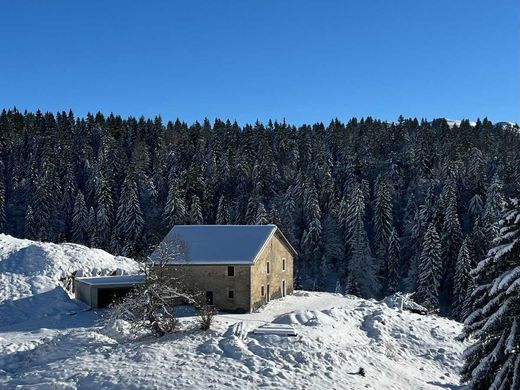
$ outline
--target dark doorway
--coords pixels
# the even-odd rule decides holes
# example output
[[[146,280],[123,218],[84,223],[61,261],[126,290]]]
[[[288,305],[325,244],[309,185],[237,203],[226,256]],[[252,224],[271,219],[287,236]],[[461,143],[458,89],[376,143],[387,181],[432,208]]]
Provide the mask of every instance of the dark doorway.
[[[206,303],[209,305],[213,305],[214,303],[213,296],[213,292],[211,291],[206,291]]]
[[[102,288],[98,289],[98,308],[103,308],[109,306],[111,303],[120,299],[134,289],[132,288],[125,287],[123,288]]]

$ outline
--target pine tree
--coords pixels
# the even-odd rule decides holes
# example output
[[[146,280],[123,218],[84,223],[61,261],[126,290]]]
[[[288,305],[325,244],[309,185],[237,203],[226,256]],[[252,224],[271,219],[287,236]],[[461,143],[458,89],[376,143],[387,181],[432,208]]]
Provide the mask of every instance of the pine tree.
[[[112,237],[112,247],[114,252],[125,256],[136,255],[144,244],[142,238],[144,223],[137,186],[132,173],[129,173],[125,179],[121,191],[116,218],[116,222]]]
[[[197,195],[193,195],[191,200],[190,211],[189,215],[191,224],[202,224],[203,222],[202,208],[199,197]]]
[[[424,237],[422,248],[422,252],[419,260],[417,288],[413,298],[420,304],[431,310],[439,308],[439,292],[442,268],[441,249],[440,239],[433,223],[431,223]]]
[[[390,235],[388,244],[387,257],[387,279],[387,285],[386,294],[389,295],[393,294],[399,291],[399,279],[400,257],[400,242],[399,237],[395,228],[393,228]]]
[[[497,174],[495,174],[492,179],[491,183],[486,193],[486,199],[483,216],[483,220],[487,233],[488,237],[495,238],[498,234],[498,224],[503,211],[504,199],[502,193],[502,182]]]
[[[345,259],[345,245],[341,235],[340,229],[336,220],[333,216],[329,215],[325,220],[323,226],[322,242],[324,259],[326,258],[327,272],[334,271],[341,276],[346,268],[344,261]]]
[[[465,305],[466,305],[468,294],[470,294],[471,282],[471,277],[470,273],[472,268],[471,251],[469,247],[469,240],[467,237],[462,243],[455,266],[453,300],[451,312],[452,317],[458,320],[463,320],[466,309]]]
[[[256,221],[256,216],[258,209],[259,202],[257,201],[257,197],[253,195],[249,197],[245,216],[245,223],[248,225],[254,225]]]
[[[349,255],[349,259],[347,273],[347,291],[349,294],[358,295],[365,298],[375,297],[379,290],[380,284],[376,276],[376,271],[375,260],[371,254],[364,222],[365,214],[365,199],[362,187],[356,184],[353,188],[349,197],[346,224],[346,229],[347,235],[346,242]]]
[[[480,262],[473,272],[478,283],[473,293],[474,311],[466,318],[464,326],[464,335],[472,337],[475,341],[465,352],[465,361],[462,371],[462,380],[468,383],[470,390],[499,389],[520,389],[520,206],[518,202],[514,202],[506,212],[500,223],[500,235],[495,239],[493,248],[488,252],[488,256]]]
[[[442,260],[443,278],[442,289],[446,294],[449,302],[451,302],[451,298],[453,291],[453,278],[455,271],[455,265],[462,241],[462,233],[457,210],[457,200],[454,185],[449,182],[445,191],[443,200],[444,206],[444,215],[443,219],[441,243],[442,249]]]
[[[26,211],[24,228],[25,232],[25,236],[30,239],[34,239],[35,237],[35,232],[34,217],[33,213],[32,208],[31,206],[28,206]]]
[[[5,170],[3,162],[0,161],[0,232],[3,232],[5,228],[6,216],[6,201],[5,178]]]
[[[185,222],[186,216],[186,207],[183,196],[179,188],[179,185],[176,179],[171,179],[170,182],[167,199],[165,207],[163,214],[163,217],[167,226],[171,227],[177,224],[181,224]]]
[[[89,234],[90,230],[88,228],[88,212],[83,194],[81,191],[78,191],[75,198],[73,213],[72,218],[72,238],[74,242],[82,244],[89,244]]]
[[[95,236],[93,239],[97,247],[105,247],[109,244],[113,218],[113,204],[111,188],[108,181],[101,172],[97,185],[95,193],[97,207],[95,219],[96,223],[94,228]]]
[[[99,243],[97,241],[97,235],[95,234],[96,228],[96,213],[93,207],[91,206],[89,210],[87,220],[86,227],[88,232],[92,232],[90,234],[90,240],[88,244],[92,247],[98,247]]]
[[[374,240],[377,250],[377,254],[379,258],[386,260],[388,246],[388,242],[391,234],[393,225],[392,206],[392,197],[391,186],[379,175],[376,181],[375,191],[374,212],[374,226],[375,236]]]
[[[217,209],[216,221],[215,219],[216,224],[222,225],[226,225],[230,223],[231,219],[228,208],[227,203],[224,196],[222,195],[219,200],[219,201]]]
[[[255,223],[257,225],[265,225],[269,223],[267,212],[263,204],[264,203],[259,203],[256,216]]]
[[[304,271],[314,280],[316,275],[320,270],[321,261],[320,250],[320,243],[322,234],[321,211],[315,185],[309,184],[306,189],[304,199],[304,206],[305,229],[302,236],[301,245],[306,261]]]

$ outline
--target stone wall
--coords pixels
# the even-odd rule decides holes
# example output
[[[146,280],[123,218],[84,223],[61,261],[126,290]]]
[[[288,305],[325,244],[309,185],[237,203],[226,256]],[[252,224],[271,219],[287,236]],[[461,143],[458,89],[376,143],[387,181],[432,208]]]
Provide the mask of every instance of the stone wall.
[[[171,272],[182,273],[182,277],[186,286],[190,289],[204,293],[207,291],[213,291],[213,303],[219,309],[233,311],[239,311],[246,312],[250,311],[250,265],[234,265],[235,272],[235,276],[227,276],[227,271],[228,265],[184,265],[180,267],[170,267]],[[228,293],[231,289],[234,293],[234,298],[230,299]]]
[[[270,300],[282,297],[282,281],[285,280],[286,284],[286,294],[292,294],[293,288],[294,257],[284,244],[276,233],[261,253],[257,261],[251,268],[251,287],[252,285],[251,303],[252,311],[263,305],[267,302],[267,287],[269,284]],[[286,258],[286,270],[282,271],[282,259]],[[268,275],[267,271],[267,264],[268,260],[270,264],[270,271]],[[264,295],[262,295],[262,286],[264,286]]]

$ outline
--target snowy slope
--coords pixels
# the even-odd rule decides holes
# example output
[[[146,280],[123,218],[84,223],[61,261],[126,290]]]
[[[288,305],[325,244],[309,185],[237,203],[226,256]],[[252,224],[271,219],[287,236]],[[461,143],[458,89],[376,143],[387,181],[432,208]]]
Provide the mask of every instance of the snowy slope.
[[[235,315],[231,314],[219,315],[214,330],[204,333],[197,330],[194,317],[187,317],[182,320],[183,331],[157,339],[150,337],[131,342],[112,328],[99,324],[100,313],[94,312],[80,312],[74,316],[62,315],[58,324],[43,318],[36,322],[23,322],[0,328],[0,388],[77,389],[188,389],[226,388],[241,389],[265,388],[272,389],[423,389],[458,388],[458,373],[463,344],[454,339],[462,327],[456,322],[433,316],[422,316],[406,312],[401,313],[377,302],[326,293],[297,292],[296,295],[273,301],[259,313]],[[292,323],[298,332],[297,337],[283,337],[272,335],[255,335],[247,331],[267,322]],[[366,369],[365,377],[356,374],[360,366]],[[244,324],[245,332],[236,331],[240,322]],[[124,323],[115,328],[125,331]]]

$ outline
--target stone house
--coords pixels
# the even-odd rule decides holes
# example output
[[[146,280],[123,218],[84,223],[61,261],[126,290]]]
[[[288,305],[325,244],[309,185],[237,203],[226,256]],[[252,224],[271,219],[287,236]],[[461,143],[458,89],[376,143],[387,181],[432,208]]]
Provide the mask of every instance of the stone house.
[[[297,253],[276,225],[175,225],[164,239],[159,248],[175,247],[171,254],[162,250],[158,249],[149,257],[155,262],[166,264],[166,269],[176,274],[182,273],[185,285],[188,289],[205,293],[207,302],[224,311],[249,312],[263,305],[272,299],[280,298],[292,293],[294,280],[294,259]]]

